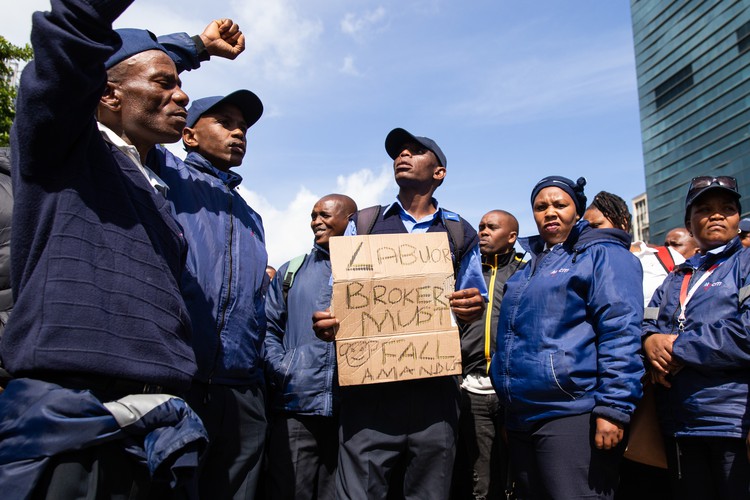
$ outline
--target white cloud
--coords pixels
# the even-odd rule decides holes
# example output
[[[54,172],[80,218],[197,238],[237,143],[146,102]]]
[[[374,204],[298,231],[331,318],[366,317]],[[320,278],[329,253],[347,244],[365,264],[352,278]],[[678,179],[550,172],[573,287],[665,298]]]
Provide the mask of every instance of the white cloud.
[[[355,66],[354,61],[354,56],[346,56],[343,61],[342,65],[339,71],[344,74],[357,77],[362,75]]]
[[[340,24],[341,31],[345,34],[349,35],[356,39],[359,39],[370,31],[376,28],[379,23],[385,19],[386,15],[386,11],[384,7],[380,6],[372,11],[368,11],[361,15],[351,13],[347,13],[341,21]]]
[[[314,203],[329,192],[314,193],[302,185],[287,206],[276,206],[261,194],[240,186],[239,191],[247,201],[262,217],[266,235],[266,246],[269,256],[269,263],[277,268],[285,262],[298,255],[308,252],[314,242],[309,223],[309,215]],[[337,176],[336,187],[332,192],[345,194],[353,198],[361,208],[390,201],[389,193],[395,192],[395,185],[390,167],[384,165],[378,173],[374,172],[370,169],[365,169],[346,175]]]
[[[289,81],[295,78],[313,45],[317,42],[323,32],[323,22],[318,19],[309,19],[302,16],[289,0],[256,0],[249,2],[242,0],[236,0],[231,4],[238,12],[238,20],[248,40],[246,51],[250,54],[253,67],[261,67],[264,78],[271,81]]]

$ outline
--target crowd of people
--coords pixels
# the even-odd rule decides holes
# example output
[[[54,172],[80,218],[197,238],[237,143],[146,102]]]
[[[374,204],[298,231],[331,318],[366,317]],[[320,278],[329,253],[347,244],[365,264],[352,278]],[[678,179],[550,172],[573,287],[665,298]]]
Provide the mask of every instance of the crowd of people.
[[[447,157],[435,140],[395,127],[384,139],[399,191],[388,205],[360,208],[350,196],[329,193],[311,207],[312,249],[274,270],[269,268],[262,220],[235,189],[243,179],[233,170],[245,159],[248,130],[263,116],[263,103],[250,89],[190,100],[181,87],[180,72],[197,69],[212,57],[235,59],[244,49],[244,34],[231,19],[213,20],[199,36],[178,33],[160,37],[141,29],[112,30],[113,23],[133,0],[53,0],[50,11],[33,15],[34,59],[22,73],[10,151],[0,151],[0,382],[0,490],[5,498],[173,498],[366,499],[727,498],[749,498],[750,365],[750,220],[742,219],[737,180],[724,176],[694,177],[686,191],[684,227],[669,232],[662,246],[631,240],[631,217],[624,199],[602,191],[588,204],[585,179],[550,175],[536,182],[529,199],[538,235],[520,239],[517,217],[499,208],[486,212],[476,229],[457,213],[440,206],[434,195],[447,176]],[[430,232],[448,236],[456,287],[447,300],[460,334],[462,375],[338,387],[335,340],[340,322],[332,312],[331,237]],[[666,469],[643,464],[627,452],[631,419],[645,392],[654,397]],[[188,154],[183,161],[162,146],[181,140]]]

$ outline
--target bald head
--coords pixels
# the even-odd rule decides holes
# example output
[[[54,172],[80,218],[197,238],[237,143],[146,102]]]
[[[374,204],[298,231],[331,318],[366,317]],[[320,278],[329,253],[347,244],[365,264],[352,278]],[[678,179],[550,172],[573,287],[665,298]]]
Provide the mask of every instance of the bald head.
[[[478,227],[479,243],[480,252],[485,256],[489,256],[497,254],[505,254],[512,251],[518,235],[519,227],[517,219],[513,215],[506,211],[502,210],[492,210],[483,216]]]
[[[693,256],[698,250],[698,245],[696,241],[686,228],[682,227],[673,229],[666,234],[664,246],[672,248],[681,254],[687,259]]]
[[[329,241],[331,237],[344,235],[350,216],[354,214],[357,210],[357,206],[353,199],[345,195],[339,194],[330,194],[323,197],[315,203],[311,213],[311,228],[314,234],[315,239],[315,243],[325,249],[328,249]]]

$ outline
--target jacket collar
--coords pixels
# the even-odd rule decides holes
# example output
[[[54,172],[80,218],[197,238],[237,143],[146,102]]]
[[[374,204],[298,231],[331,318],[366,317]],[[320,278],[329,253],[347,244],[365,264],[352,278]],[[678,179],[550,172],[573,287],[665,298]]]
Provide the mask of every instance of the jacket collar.
[[[490,256],[484,255],[482,257],[482,263],[489,266],[496,268],[504,267],[510,263],[515,257],[521,259],[521,254],[518,254],[512,250],[504,254],[494,254]]]
[[[712,251],[704,255],[702,254],[697,254],[692,257],[679,266],[680,269],[689,268],[697,269],[706,263],[729,257],[738,251],[742,250],[743,247],[738,236],[731,239],[721,250],[716,252]]]
[[[195,151],[190,151],[185,159],[185,163],[200,171],[201,171],[219,179],[231,189],[237,187],[242,181],[242,177],[238,174],[230,170],[226,172],[220,170],[214,166],[204,157]]]
[[[629,233],[619,229],[595,229],[591,227],[588,221],[582,219],[576,223],[565,242],[560,245],[568,251],[574,251],[579,252],[593,244],[604,242],[609,242],[618,244],[628,249],[632,238]],[[545,243],[539,235],[520,239],[519,240],[520,245],[535,256],[537,256],[543,252],[545,248]]]

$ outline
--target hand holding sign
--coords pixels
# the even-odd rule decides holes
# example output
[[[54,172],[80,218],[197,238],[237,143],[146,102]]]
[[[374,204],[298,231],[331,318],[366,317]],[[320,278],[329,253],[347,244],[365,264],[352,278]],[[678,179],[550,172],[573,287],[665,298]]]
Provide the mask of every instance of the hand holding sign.
[[[318,311],[314,312],[312,317],[314,334],[321,340],[328,342],[335,340],[335,335],[339,325],[339,321],[334,317],[329,308],[324,311]]]
[[[484,299],[477,288],[470,288],[456,291],[448,296],[451,309],[457,318],[462,321],[468,323],[472,322],[480,318],[485,309],[485,304]]]

